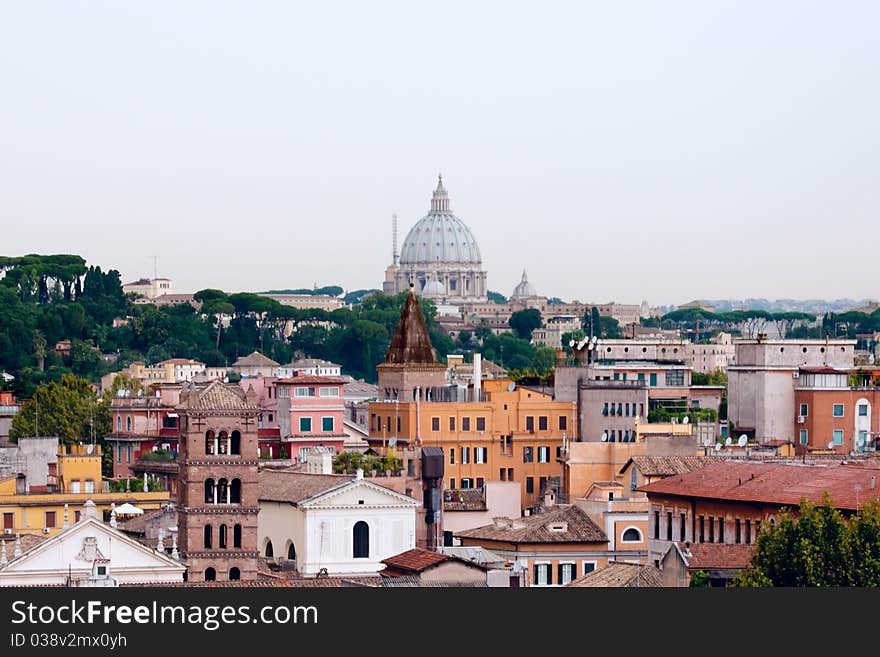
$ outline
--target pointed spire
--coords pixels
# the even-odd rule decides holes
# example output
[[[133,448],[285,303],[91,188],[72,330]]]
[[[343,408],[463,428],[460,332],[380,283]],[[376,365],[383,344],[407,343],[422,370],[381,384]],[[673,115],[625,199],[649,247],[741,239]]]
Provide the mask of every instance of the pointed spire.
[[[110,521],[109,523],[111,528],[117,528],[118,526],[117,518],[117,514],[115,506],[115,502],[111,502]]]
[[[401,364],[412,363],[425,364],[438,362],[428,332],[424,317],[417,297],[411,283],[411,287],[404,304],[400,317],[384,360],[385,364]]]
[[[524,268],[522,275],[521,282],[526,283],[528,279],[527,278],[527,274],[525,269]]]
[[[438,175],[438,184],[433,194],[431,205],[431,213],[451,213],[447,191],[443,185],[442,175]]]
[[[0,566],[5,566],[8,562],[7,552],[6,547],[6,541],[0,541]]]
[[[14,546],[14,550],[13,557],[16,558],[20,557],[22,555],[21,534],[16,532],[16,538]]]

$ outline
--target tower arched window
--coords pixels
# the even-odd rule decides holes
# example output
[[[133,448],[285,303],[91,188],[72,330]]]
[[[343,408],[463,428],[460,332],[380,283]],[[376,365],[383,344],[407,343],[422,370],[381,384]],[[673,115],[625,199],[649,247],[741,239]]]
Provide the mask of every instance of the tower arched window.
[[[208,549],[212,548],[212,542],[213,530],[212,525],[208,524],[204,526],[204,548]]]
[[[235,524],[233,528],[233,548],[242,548],[242,526],[239,524]]]
[[[209,478],[205,480],[204,488],[205,496],[205,504],[211,504],[215,503],[215,497],[214,499],[215,489],[215,482],[213,478]]]
[[[231,434],[230,447],[230,454],[235,455],[240,455],[241,451],[241,435],[238,430],[234,430]]]
[[[122,420],[121,415],[117,415],[116,420],[116,428],[118,433],[121,433],[122,429]]]
[[[240,569],[236,567],[232,567],[229,571],[229,581],[237,581],[241,579],[240,573]]]
[[[226,431],[221,431],[218,438],[219,455],[225,455],[229,453],[228,447],[229,437]]]
[[[219,532],[218,547],[222,549],[227,549],[227,526],[223,523],[219,528]]]
[[[265,556],[270,558],[275,556],[274,555],[274,551],[273,546],[271,541],[266,542],[265,551]]]
[[[226,478],[221,478],[217,484],[217,503],[225,504],[230,502],[229,495],[229,487],[228,482]]]
[[[367,523],[363,521],[358,521],[353,528],[353,558],[369,558],[369,527]]]
[[[130,416],[127,416],[126,421],[126,431],[131,433],[132,429],[132,421]]]
[[[236,478],[232,480],[230,488],[230,502],[236,504],[241,503],[241,483],[240,479]]]
[[[294,543],[291,541],[288,547],[287,555],[287,559],[290,560],[295,560],[296,558],[296,552]]]
[[[205,581],[216,581],[216,571],[213,567],[208,567],[205,571],[204,575]]]
[[[213,430],[208,430],[205,434],[205,454],[209,455],[213,455],[215,452],[215,434]]]

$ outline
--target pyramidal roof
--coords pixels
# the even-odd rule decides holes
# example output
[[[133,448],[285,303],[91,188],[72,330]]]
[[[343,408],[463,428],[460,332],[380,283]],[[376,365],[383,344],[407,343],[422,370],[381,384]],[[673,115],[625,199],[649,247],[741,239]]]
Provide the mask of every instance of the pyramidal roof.
[[[418,299],[411,288],[405,301],[400,317],[384,360],[384,364],[430,364],[439,363],[431,342],[425,320]]]
[[[265,366],[278,367],[280,364],[257,351],[255,351],[250,354],[239,358],[233,363],[233,367],[252,366]]]
[[[185,387],[181,392],[181,399],[178,408],[184,410],[207,411],[258,411],[259,407],[252,389],[247,394],[236,384],[225,384],[219,381],[214,381],[204,386],[195,386]]]

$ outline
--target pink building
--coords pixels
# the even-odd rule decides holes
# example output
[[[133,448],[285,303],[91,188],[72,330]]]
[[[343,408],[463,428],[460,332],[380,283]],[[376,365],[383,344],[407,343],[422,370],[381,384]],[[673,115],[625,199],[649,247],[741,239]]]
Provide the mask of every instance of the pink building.
[[[258,433],[259,455],[264,458],[276,459],[281,457],[281,442],[279,426],[278,403],[278,381],[277,377],[256,376],[241,379],[239,385],[246,392],[252,389],[256,395],[260,410],[258,417]],[[289,457],[289,450],[286,450]]]
[[[137,477],[132,467],[143,454],[161,450],[175,456],[178,446],[178,415],[175,409],[179,401],[181,386],[177,384],[164,384],[157,387],[154,393],[137,396],[117,396],[111,401],[110,409],[112,425],[111,434],[105,438],[113,449],[113,478]]]
[[[277,390],[277,416],[281,445],[288,457],[303,461],[308,447],[319,446],[331,447],[337,453],[342,451],[346,435],[343,430],[345,379],[307,375],[299,375],[289,378],[275,380],[274,385]]]

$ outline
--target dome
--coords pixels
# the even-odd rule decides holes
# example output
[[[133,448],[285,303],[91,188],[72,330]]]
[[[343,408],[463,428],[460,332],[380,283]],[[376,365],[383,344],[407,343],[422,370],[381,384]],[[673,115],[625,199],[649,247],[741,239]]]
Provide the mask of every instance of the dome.
[[[526,272],[524,269],[522,276],[521,282],[516,286],[511,296],[512,299],[524,298],[537,296],[536,290],[528,280]]]
[[[444,285],[437,279],[435,274],[432,274],[430,278],[426,282],[421,292],[422,296],[435,297],[441,297],[445,295],[446,291]]]
[[[409,232],[403,242],[399,261],[401,265],[411,265],[433,263],[456,264],[481,264],[481,255],[478,245],[469,228],[450,211],[448,195],[440,177],[432,198],[430,212],[417,222]]]

